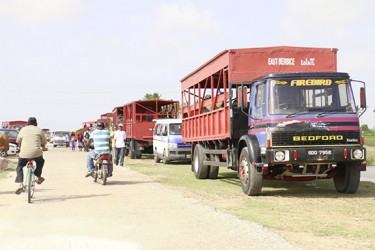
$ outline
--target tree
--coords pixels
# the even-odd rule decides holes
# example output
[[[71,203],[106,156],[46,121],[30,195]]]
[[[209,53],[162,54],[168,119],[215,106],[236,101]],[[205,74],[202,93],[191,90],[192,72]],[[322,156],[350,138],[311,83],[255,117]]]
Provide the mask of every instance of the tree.
[[[363,124],[362,127],[362,131],[368,131],[369,129],[367,124]]]
[[[149,93],[145,94],[144,98],[142,99],[147,100],[157,100],[161,99],[161,94],[158,93],[148,94]]]

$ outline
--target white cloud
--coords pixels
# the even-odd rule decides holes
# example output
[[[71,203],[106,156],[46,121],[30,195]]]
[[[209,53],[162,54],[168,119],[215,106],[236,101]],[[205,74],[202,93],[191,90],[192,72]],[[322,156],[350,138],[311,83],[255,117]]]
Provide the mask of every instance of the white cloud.
[[[74,0],[9,0],[7,1],[0,1],[0,17],[6,18],[15,23],[22,25],[26,25],[31,26],[41,24],[47,22],[53,21],[57,21],[74,18],[84,13],[84,9],[80,1]]]

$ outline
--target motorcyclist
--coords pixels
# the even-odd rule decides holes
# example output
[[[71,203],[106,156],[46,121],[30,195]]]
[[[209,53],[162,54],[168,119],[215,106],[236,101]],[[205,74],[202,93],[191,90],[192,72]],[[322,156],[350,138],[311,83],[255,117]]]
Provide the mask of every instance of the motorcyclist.
[[[102,153],[108,153],[110,158],[109,160],[108,171],[108,177],[112,177],[113,168],[111,150],[111,140],[109,131],[105,129],[104,123],[102,122],[97,122],[96,127],[96,129],[90,134],[89,143],[90,145],[93,141],[94,147],[94,149],[88,153],[87,160],[87,172],[84,177],[89,177],[93,171],[94,169],[94,163],[93,161],[96,155]]]

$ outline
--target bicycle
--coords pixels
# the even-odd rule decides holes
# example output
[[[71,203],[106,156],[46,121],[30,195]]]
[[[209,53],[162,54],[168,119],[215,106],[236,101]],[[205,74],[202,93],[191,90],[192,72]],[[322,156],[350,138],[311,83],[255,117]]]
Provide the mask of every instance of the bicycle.
[[[35,166],[35,161],[29,159],[26,165],[27,170],[26,174],[26,178],[24,180],[24,188],[28,189],[27,190],[28,198],[28,203],[31,203],[31,198],[33,197],[35,190],[35,182],[36,184],[34,172],[36,167]]]

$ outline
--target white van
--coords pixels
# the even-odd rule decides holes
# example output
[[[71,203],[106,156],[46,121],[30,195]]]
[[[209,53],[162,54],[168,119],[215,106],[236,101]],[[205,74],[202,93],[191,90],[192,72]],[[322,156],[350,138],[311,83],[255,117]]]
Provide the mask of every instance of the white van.
[[[65,136],[70,133],[67,131],[53,131],[51,135],[50,141],[53,145],[55,147],[60,146],[64,146],[65,148],[67,144],[65,140]]]
[[[181,119],[160,119],[156,121],[155,126],[153,130],[153,150],[154,158],[156,163],[160,162],[162,159],[164,164],[167,164],[171,161],[179,160],[180,161],[191,161],[191,145],[182,142],[182,123]]]

